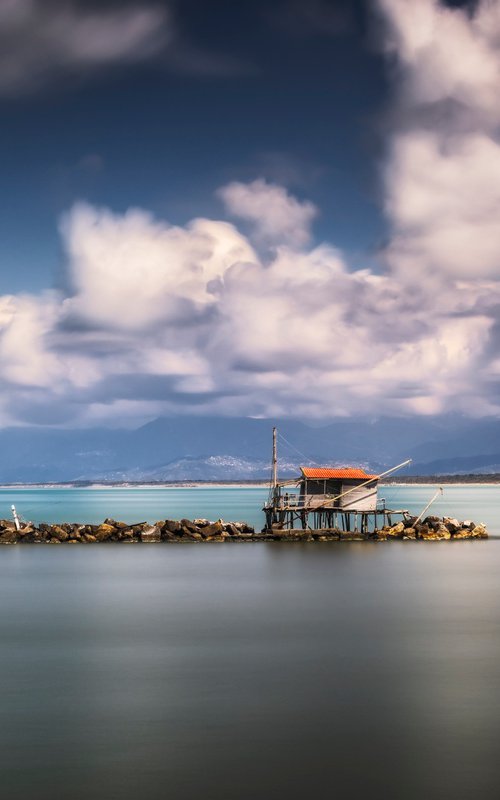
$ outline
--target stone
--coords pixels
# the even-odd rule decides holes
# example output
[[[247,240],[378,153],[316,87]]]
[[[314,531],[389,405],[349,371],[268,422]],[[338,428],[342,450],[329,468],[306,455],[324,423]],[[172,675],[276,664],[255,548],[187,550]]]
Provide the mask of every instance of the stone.
[[[35,528],[31,525],[26,525],[21,528],[19,532],[18,532],[20,537],[22,537],[26,536],[35,532]]]
[[[400,522],[390,527],[386,532],[387,539],[402,539],[405,534],[405,527],[403,522]]]
[[[200,529],[192,532],[199,532],[203,538],[207,538],[211,536],[219,536],[224,531],[224,527],[223,523],[219,521],[207,525]]]
[[[486,530],[486,526],[483,524],[478,524],[472,529],[471,534],[471,538],[488,538],[488,535]]]
[[[193,531],[193,530],[183,526],[181,530],[182,534],[182,539],[185,540],[202,541],[203,537],[201,533],[197,531]]]
[[[50,528],[51,541],[53,539],[60,542],[66,541],[69,537],[68,532],[61,526],[55,525]]]
[[[453,532],[452,538],[457,540],[464,539],[470,539],[471,537],[471,530],[468,528],[461,528],[454,533]]]
[[[107,523],[104,523],[96,527],[94,534],[97,541],[101,542],[109,539],[117,532],[114,526]]]
[[[415,540],[417,539],[417,532],[415,528],[413,527],[406,527],[404,531],[404,539]]]
[[[240,532],[239,528],[234,524],[230,523],[226,523],[224,527],[224,530],[228,535],[233,536],[239,536]]]
[[[254,533],[255,531],[254,527],[248,525],[248,524],[239,522],[241,523],[235,523],[236,527],[239,527],[242,533]]]
[[[82,538],[84,542],[93,543],[97,542],[97,539],[93,534],[89,533],[85,533]]]
[[[156,526],[150,526],[144,529],[143,529],[140,535],[142,542],[146,542],[153,543],[161,541],[161,529]]]
[[[19,538],[17,532],[14,527],[14,530],[5,530],[0,536],[0,544],[12,544],[17,542]]]
[[[434,541],[450,539],[451,537],[451,533],[443,523],[439,523],[439,524],[436,528],[425,525],[419,530],[419,538],[428,541]]]
[[[166,519],[163,528],[163,533],[169,533],[176,534],[180,533],[182,527],[179,521],[175,520],[170,520]]]
[[[195,533],[199,532],[197,526],[191,521],[187,519],[182,519],[180,522],[181,527]]]
[[[455,518],[444,517],[443,522],[449,531],[453,534],[461,528],[460,522]]]

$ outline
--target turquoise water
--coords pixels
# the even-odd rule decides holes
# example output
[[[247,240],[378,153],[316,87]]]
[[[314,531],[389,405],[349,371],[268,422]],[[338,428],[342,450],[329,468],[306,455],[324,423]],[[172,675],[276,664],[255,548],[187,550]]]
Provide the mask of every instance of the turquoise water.
[[[82,488],[38,488],[0,489],[0,517],[10,517],[10,506],[13,502],[24,518],[37,522],[75,522],[96,523],[110,517],[128,522],[154,521],[167,518],[193,518],[202,517],[214,520],[220,518],[230,521],[244,520],[260,529],[264,523],[262,506],[267,497],[267,488],[259,488],[145,488],[137,487],[96,489]],[[500,535],[500,486],[451,486],[444,488],[444,494],[432,505],[432,513],[487,523],[491,533]],[[398,486],[394,487],[381,487],[379,495],[386,499],[387,507],[404,508],[415,514],[420,513],[434,493],[435,487]]]

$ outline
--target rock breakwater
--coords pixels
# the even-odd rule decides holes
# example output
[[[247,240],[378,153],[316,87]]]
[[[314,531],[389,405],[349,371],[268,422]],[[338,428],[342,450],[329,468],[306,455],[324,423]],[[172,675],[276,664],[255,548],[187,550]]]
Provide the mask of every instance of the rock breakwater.
[[[488,538],[486,527],[483,523],[477,524],[470,520],[462,521],[449,517],[440,518],[435,516],[429,516],[422,520],[415,517],[408,516],[395,524],[382,527],[373,531],[363,532],[356,530],[346,531],[335,528],[317,530],[273,529],[271,537],[291,541],[296,540],[307,541],[312,540],[327,541],[331,540],[358,541],[420,540],[425,541],[480,539]]]
[[[480,539],[489,537],[485,525],[466,520],[462,522],[450,517],[441,518],[429,516],[422,521],[414,517],[407,517],[397,523],[371,532],[343,531],[335,528],[318,530],[286,529],[275,528],[258,532],[244,522],[226,522],[222,520],[212,522],[206,519],[160,520],[153,524],[143,522],[131,524],[108,518],[98,525],[70,523],[52,524],[25,524],[18,530],[13,520],[0,519],[0,544],[29,544],[33,543],[62,544],[115,542],[126,543],[257,541],[362,541],[421,540],[426,541]]]
[[[51,524],[42,523],[37,526],[30,523],[24,525],[18,530],[13,520],[0,519],[0,544],[15,544],[46,543],[51,544],[70,543],[85,543],[118,542],[128,543],[149,542],[167,542],[222,541],[234,539],[245,540],[254,535],[254,529],[244,522],[225,522],[221,520],[214,522],[204,519],[161,520],[153,524],[146,522],[128,523],[108,518],[98,525],[71,523]]]

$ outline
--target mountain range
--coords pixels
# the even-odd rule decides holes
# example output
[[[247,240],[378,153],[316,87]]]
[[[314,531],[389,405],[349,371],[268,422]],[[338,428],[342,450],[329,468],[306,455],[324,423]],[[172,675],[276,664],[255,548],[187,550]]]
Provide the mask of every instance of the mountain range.
[[[300,464],[358,465],[379,472],[412,457],[413,463],[402,473],[410,475],[489,473],[500,471],[500,419],[490,418],[476,420],[455,416],[409,418],[347,419],[321,425],[292,420],[197,417],[178,416],[170,418],[159,418],[134,430],[99,428],[82,430],[35,427],[6,428],[0,431],[0,483],[70,482],[74,481],[225,480],[266,479],[270,473],[272,426],[277,424],[280,474],[285,477],[295,474]]]

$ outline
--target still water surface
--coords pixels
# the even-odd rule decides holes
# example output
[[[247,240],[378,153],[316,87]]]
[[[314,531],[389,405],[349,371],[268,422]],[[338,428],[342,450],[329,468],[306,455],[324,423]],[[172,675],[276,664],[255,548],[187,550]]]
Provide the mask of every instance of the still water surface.
[[[2,651],[2,679],[0,684],[1,794],[10,800],[125,798],[188,800],[278,798],[494,798],[500,795],[500,540],[485,541],[448,543],[285,543],[129,546],[5,547],[0,549],[0,640]],[[448,511],[499,525],[498,489],[459,489]],[[171,515],[247,518],[244,505],[210,514],[209,497],[204,502]],[[418,507],[432,491],[412,488],[398,498]],[[126,509],[98,509],[97,519],[110,514],[127,519]],[[91,501],[87,513],[64,513],[61,518],[90,519]]]
[[[97,523],[108,517],[129,522],[154,521],[167,518],[206,518],[214,520],[221,517],[228,521],[244,520],[260,529],[265,523],[261,508],[268,495],[266,487],[252,488],[215,487],[167,488],[118,487],[98,489],[81,488],[0,488],[0,518],[11,516],[10,507],[13,502],[24,517],[35,522],[70,522]],[[442,497],[435,502],[430,513],[453,516],[486,523],[491,531],[500,535],[500,485],[494,486],[446,486]],[[438,486],[381,486],[378,496],[385,498],[387,507],[408,509],[412,513],[419,514],[433,495]]]

